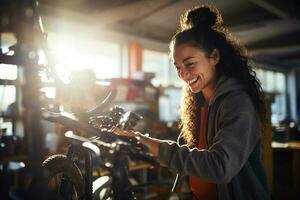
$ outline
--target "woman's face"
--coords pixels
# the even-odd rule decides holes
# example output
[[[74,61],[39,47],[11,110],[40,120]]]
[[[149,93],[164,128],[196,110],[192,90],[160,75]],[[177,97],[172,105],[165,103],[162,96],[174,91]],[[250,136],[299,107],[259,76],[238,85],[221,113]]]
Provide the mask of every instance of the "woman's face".
[[[173,55],[173,61],[176,68],[177,74],[179,78],[186,82],[193,93],[197,93],[210,87],[214,87],[216,80],[216,65],[219,61],[219,52],[215,49],[209,57],[205,52],[199,49],[194,47],[190,44],[181,44],[174,48]]]

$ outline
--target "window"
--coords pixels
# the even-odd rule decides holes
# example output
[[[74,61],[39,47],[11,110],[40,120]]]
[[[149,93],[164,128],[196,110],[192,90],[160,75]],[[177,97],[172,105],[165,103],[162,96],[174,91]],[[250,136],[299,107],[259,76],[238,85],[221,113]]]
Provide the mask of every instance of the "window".
[[[152,82],[154,86],[163,86],[163,93],[160,97],[159,102],[159,112],[160,120],[168,122],[172,122],[177,120],[178,116],[181,97],[181,87],[183,83],[177,76],[175,69],[171,63],[168,54],[160,52],[148,50],[144,50],[142,55],[143,59],[142,67],[144,72],[150,72],[155,74],[155,77]]]
[[[13,65],[4,64],[0,64],[0,79],[12,80],[16,80],[17,78],[17,74],[18,74],[17,70],[17,66]]]
[[[39,90],[46,96],[44,97],[51,98],[55,98],[56,96],[56,91],[55,87],[44,87]]]
[[[177,120],[179,117],[179,113],[181,97],[181,89],[175,88],[165,88],[164,91],[164,95],[160,97],[159,102],[159,116],[160,120],[168,122],[172,122],[177,121]]]
[[[121,77],[121,45],[116,43],[100,41],[96,40],[91,40],[79,38],[73,36],[69,36],[59,35],[52,33],[49,37],[49,46],[51,50],[57,64],[56,68],[58,75],[62,79],[67,82],[68,81],[68,77],[72,71],[87,69],[92,69],[98,79],[103,79],[117,77]]]
[[[6,84],[5,81],[8,80],[15,80],[17,79],[18,69],[17,71],[17,66],[13,65],[4,64],[0,64],[0,80],[4,81],[3,85],[0,85],[0,112],[6,112],[7,109],[9,105],[16,101],[16,87],[13,85],[5,85]]]
[[[271,121],[273,125],[276,125],[282,120],[286,117],[287,110],[286,87],[286,76],[284,73],[267,70],[259,69],[255,69],[257,76],[261,83],[263,89],[265,93],[271,94],[272,98],[271,111]]]
[[[0,108],[2,112],[6,112],[10,105],[16,101],[16,87],[12,85],[0,85]]]
[[[0,78],[1,82],[0,89],[0,128],[5,131],[4,132],[5,135],[12,135],[13,133],[13,122],[9,119],[5,117],[11,116],[16,114],[16,88],[13,84],[12,81],[17,79],[18,77],[18,70],[17,66],[8,64],[0,64]]]
[[[169,68],[170,68],[167,54],[159,52],[147,50],[143,50],[142,59],[143,57],[142,67],[144,72],[151,72],[155,74],[155,78],[154,78],[152,83],[156,86],[162,85],[164,86],[168,85],[170,80],[169,79],[170,74],[168,73],[170,72]]]
[[[153,80],[153,84],[156,86],[160,85],[164,86],[168,86],[171,85],[181,87],[183,83],[177,76],[175,68],[173,66],[167,53],[157,52],[158,51],[144,50],[142,56],[143,60],[142,67],[144,72],[151,72],[155,74],[155,78]]]

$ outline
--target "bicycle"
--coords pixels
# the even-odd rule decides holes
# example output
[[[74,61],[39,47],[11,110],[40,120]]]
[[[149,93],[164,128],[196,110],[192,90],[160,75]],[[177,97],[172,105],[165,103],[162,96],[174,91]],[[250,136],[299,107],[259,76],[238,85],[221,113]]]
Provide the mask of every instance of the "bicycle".
[[[112,125],[125,129],[132,129],[136,123],[142,117],[132,112],[125,112],[121,107],[115,107],[109,110],[107,115],[94,115],[97,113],[101,113],[105,107],[109,104],[114,95],[111,94],[98,107],[86,113],[89,118],[92,125],[87,124],[80,121],[73,115],[69,113],[55,113],[44,110],[42,115],[46,120],[61,124],[71,130],[65,133],[66,137],[71,139],[73,142],[68,149],[67,155],[58,154],[49,157],[43,163],[43,167],[47,169],[49,184],[54,177],[56,182],[60,182],[58,188],[55,183],[54,192],[49,185],[49,199],[120,199],[132,199],[136,198],[135,192],[151,183],[142,184],[134,186],[130,183],[128,173],[129,159],[137,161],[142,161],[152,166],[158,166],[158,162],[147,153],[148,149],[136,139],[123,136],[117,136],[109,132]],[[108,171],[108,175],[100,177],[92,182],[92,168],[96,160],[99,163],[100,167]],[[94,136],[86,138],[75,134],[75,132],[85,131]]]

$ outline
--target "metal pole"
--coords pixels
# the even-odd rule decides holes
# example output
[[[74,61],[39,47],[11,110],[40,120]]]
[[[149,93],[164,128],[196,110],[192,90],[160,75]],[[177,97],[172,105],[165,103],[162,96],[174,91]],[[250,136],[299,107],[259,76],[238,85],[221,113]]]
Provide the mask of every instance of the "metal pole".
[[[2,22],[0,32],[10,32],[14,33],[17,39],[17,43],[15,46],[15,54],[7,60],[3,60],[8,64],[17,64],[20,69],[22,79],[20,85],[21,87],[23,111],[22,116],[24,127],[24,141],[27,147],[28,159],[26,167],[31,183],[25,195],[25,199],[47,199],[46,187],[47,185],[44,177],[44,173],[41,164],[45,154],[45,136],[41,125],[40,102],[40,93],[41,83],[38,74],[39,69],[38,62],[38,51],[41,33],[38,26],[37,5],[35,0],[17,0],[15,1],[5,0],[1,2],[1,11],[0,18]]]

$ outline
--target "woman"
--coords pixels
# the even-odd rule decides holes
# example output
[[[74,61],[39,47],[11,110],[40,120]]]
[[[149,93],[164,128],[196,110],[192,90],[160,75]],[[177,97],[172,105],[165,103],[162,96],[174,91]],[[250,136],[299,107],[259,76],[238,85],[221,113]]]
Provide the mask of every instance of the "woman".
[[[262,162],[261,137],[260,124],[266,122],[264,102],[261,88],[253,70],[249,67],[247,58],[243,54],[242,49],[231,39],[222,24],[222,19],[217,10],[207,6],[201,6],[188,11],[181,16],[181,28],[173,37],[170,44],[171,55],[179,77],[186,83],[181,110],[181,133],[178,141],[185,141],[184,145],[170,141],[163,141],[148,137],[136,132],[114,128],[113,133],[121,135],[134,136],[140,138],[141,142],[148,146],[152,154],[158,157],[159,162],[180,175],[179,182],[181,191],[186,192],[190,191],[195,199],[239,199],[269,199],[266,175]]]

